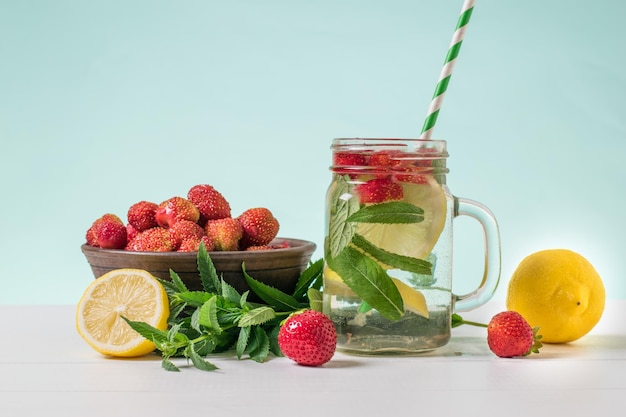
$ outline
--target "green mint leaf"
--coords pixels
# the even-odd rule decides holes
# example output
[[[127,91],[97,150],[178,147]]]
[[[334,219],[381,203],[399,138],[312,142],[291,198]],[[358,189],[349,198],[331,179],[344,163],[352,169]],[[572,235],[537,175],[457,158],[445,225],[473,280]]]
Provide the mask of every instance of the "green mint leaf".
[[[176,285],[171,279],[169,280],[158,277],[155,277],[164,288],[169,297],[170,296],[175,293],[179,291]],[[170,273],[171,275],[171,270]]]
[[[253,292],[260,298],[272,307],[279,311],[292,311],[299,308],[299,302],[293,297],[273,287],[256,280],[249,275],[245,270],[245,265],[242,265],[243,274],[247,283]]]
[[[278,334],[280,330],[280,324],[276,324],[266,329],[266,333],[269,339],[269,348],[271,353],[278,357],[284,356],[278,343]]]
[[[262,324],[276,317],[275,311],[271,307],[267,306],[261,306],[244,313],[238,323],[238,327],[245,327]]]
[[[397,320],[403,315],[404,311],[403,301],[397,288],[391,279],[378,263],[373,260],[352,247],[348,246],[336,258],[328,260],[330,268],[340,275],[346,284],[361,298],[373,308],[377,310],[381,315],[390,320]]]
[[[322,312],[323,302],[323,293],[319,290],[315,288],[310,288],[307,293],[308,294],[309,304],[310,309]]]
[[[328,249],[331,257],[335,257],[349,244],[356,229],[356,225],[346,220],[359,210],[360,206],[359,200],[351,192],[351,188],[348,182],[349,176],[338,176],[329,190],[329,201],[335,203],[329,209]]]
[[[237,358],[240,359],[242,358],[245,352],[247,346],[251,331],[251,327],[242,327],[239,332],[238,338],[235,347]]]
[[[358,211],[348,217],[345,221],[348,222],[374,223],[395,224],[401,224],[418,223],[424,220],[424,213],[423,209],[412,204],[404,202],[395,201],[391,202],[369,205],[362,208]]]
[[[221,293],[221,283],[214,265],[206,248],[203,242],[202,242],[199,248],[197,258],[197,265],[203,287],[205,291],[218,294]]]
[[[251,331],[250,336],[247,347],[247,351],[251,359],[257,362],[264,362],[267,357],[269,353],[269,349],[270,345],[269,338],[263,329],[259,326],[254,326]]]
[[[171,269],[169,270],[170,274],[170,278],[172,283],[176,289],[177,292],[184,292],[188,291],[188,289],[180,277],[176,272]]]
[[[201,306],[212,297],[214,297],[214,294],[209,293],[201,291],[186,291],[184,292],[180,292],[175,295],[178,300],[185,303],[190,306],[197,307]]]
[[[235,288],[222,279],[221,284],[221,293],[222,297],[238,306],[242,306],[240,303],[242,297]]]
[[[379,248],[374,245],[359,234],[355,234],[352,241],[353,244],[365,252],[366,252],[382,263],[393,268],[403,269],[402,270],[419,274],[430,275],[432,274],[432,264],[425,260],[404,256],[392,253]]]
[[[131,328],[143,337],[148,340],[153,341],[156,345],[164,343],[168,341],[167,333],[166,331],[160,330],[144,322],[132,321],[123,316],[121,316],[123,320],[127,322]]]
[[[201,325],[205,327],[213,330],[219,333],[222,330],[218,320],[217,311],[217,298],[218,297],[214,296],[206,301],[199,309],[199,315],[198,320]]]
[[[168,371],[176,372],[180,372],[180,369],[176,366],[167,358],[163,358],[161,364],[162,368]]]
[[[307,292],[308,288],[314,287],[319,288],[322,284],[323,259],[319,259],[316,262],[310,263],[308,267],[303,271],[298,280],[295,288],[293,293],[293,297],[298,300],[301,300]]]
[[[196,351],[193,344],[191,344],[187,352],[189,358],[197,369],[205,371],[212,371],[218,369],[215,365],[203,359]]]

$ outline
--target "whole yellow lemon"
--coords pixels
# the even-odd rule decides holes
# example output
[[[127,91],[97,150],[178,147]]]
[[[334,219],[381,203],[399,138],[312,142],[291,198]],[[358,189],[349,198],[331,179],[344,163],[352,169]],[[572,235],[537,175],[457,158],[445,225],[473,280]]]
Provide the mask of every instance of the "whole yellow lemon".
[[[567,249],[549,249],[536,252],[524,258],[514,272],[509,282],[506,303],[507,309],[519,312],[533,327],[539,327],[543,343],[567,343],[578,339],[587,334],[599,321],[604,310],[606,293],[601,278],[590,262],[579,254]]]

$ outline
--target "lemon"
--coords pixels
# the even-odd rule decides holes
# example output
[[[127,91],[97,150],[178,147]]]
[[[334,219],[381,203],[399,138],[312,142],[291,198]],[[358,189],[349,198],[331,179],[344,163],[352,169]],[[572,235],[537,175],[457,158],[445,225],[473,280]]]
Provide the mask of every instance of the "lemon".
[[[413,288],[401,281],[393,277],[392,279],[399,291],[403,301],[405,311],[408,311],[421,316],[428,318],[429,314],[425,297],[421,292]]]
[[[356,232],[362,236],[374,245],[389,252],[418,259],[424,259],[429,255],[436,243],[445,225],[447,206],[445,194],[440,184],[431,176],[426,176],[427,184],[402,183],[404,196],[402,200],[424,209],[424,220],[418,223],[402,224],[359,223]]]
[[[117,269],[106,273],[95,280],[88,286],[77,305],[76,314],[76,327],[79,334],[93,349],[105,355],[124,357],[134,357],[144,355],[155,350],[155,345],[134,331],[122,318],[123,316],[132,321],[141,321],[161,330],[166,330],[169,313],[169,307],[167,294],[161,284],[149,272],[138,269]]]
[[[587,334],[601,318],[605,304],[605,289],[601,278],[589,261],[579,254],[566,249],[549,249],[533,253],[523,259],[513,274],[509,282],[506,303],[507,309],[519,312],[533,327],[539,327],[543,343],[567,343],[578,339]]]

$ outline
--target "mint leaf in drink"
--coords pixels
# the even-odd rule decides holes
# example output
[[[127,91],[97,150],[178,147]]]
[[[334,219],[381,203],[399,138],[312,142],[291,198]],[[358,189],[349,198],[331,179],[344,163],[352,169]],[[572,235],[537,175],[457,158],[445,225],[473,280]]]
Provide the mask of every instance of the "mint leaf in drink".
[[[379,248],[358,234],[355,234],[352,240],[353,244],[363,251],[366,252],[383,264],[393,268],[396,268],[419,274],[428,275],[432,275],[432,264],[425,260],[400,255],[389,252]]]
[[[403,224],[418,223],[424,221],[424,210],[421,208],[406,202],[395,201],[386,203],[374,204],[365,206],[347,217],[346,222],[376,223],[391,224]]]
[[[364,301],[386,318],[390,320],[397,320],[404,314],[404,307],[402,297],[395,284],[378,263],[352,247],[348,246],[337,257],[328,259],[329,267],[342,277],[343,281]]]
[[[358,198],[351,192],[351,187],[347,180],[350,176],[339,176],[329,191],[329,201],[335,202],[335,206],[329,208],[330,212],[329,232],[328,247],[331,257],[335,257],[349,244],[356,229],[356,225],[346,220],[357,211],[359,211],[360,205]]]

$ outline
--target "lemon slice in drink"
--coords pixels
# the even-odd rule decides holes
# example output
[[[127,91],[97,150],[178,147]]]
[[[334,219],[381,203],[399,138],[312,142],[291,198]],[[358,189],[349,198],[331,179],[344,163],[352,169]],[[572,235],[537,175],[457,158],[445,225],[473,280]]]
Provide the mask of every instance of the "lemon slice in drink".
[[[420,259],[424,259],[429,255],[436,243],[444,227],[447,209],[445,194],[440,184],[431,176],[426,176],[426,184],[402,183],[404,195],[403,201],[410,203],[424,209],[424,220],[418,223],[402,224],[358,223],[357,232],[371,243],[380,248],[399,255]]]
[[[408,311],[421,316],[428,318],[429,314],[425,297],[421,292],[413,288],[401,281],[393,277],[392,279],[399,291],[403,301],[405,311]]]
[[[95,280],[87,287],[77,306],[76,315],[76,327],[79,334],[94,350],[105,355],[121,357],[132,357],[141,356],[151,352],[155,349],[155,345],[132,329],[122,318],[122,316],[132,321],[141,321],[161,330],[166,330],[169,313],[169,306],[167,294],[162,286],[149,272],[138,269],[117,269],[106,273]]]
[[[353,292],[351,288],[347,286],[338,274],[333,270],[326,265],[323,272],[324,280],[324,293],[336,296],[343,297],[357,297],[357,295]]]

